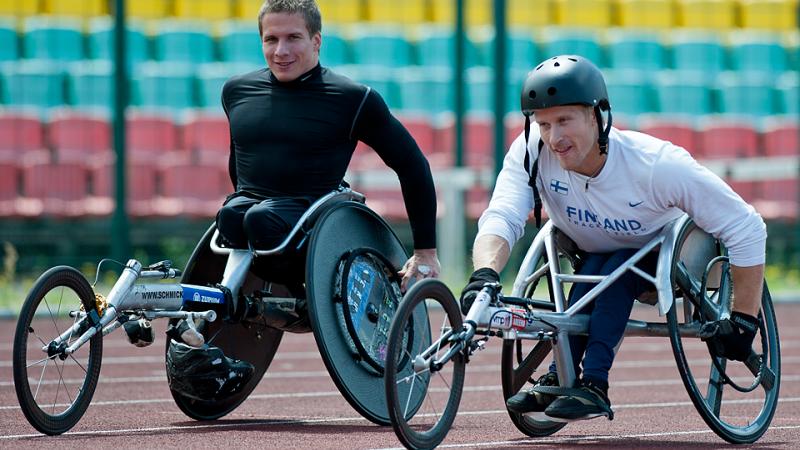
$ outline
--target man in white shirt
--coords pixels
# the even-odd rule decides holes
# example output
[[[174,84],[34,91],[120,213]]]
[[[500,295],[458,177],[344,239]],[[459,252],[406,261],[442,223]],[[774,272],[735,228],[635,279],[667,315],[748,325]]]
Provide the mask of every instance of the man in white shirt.
[[[529,73],[523,87],[521,103],[526,120],[525,131],[511,144],[489,205],[481,217],[473,251],[474,271],[460,298],[465,314],[484,282],[497,282],[515,242],[522,236],[528,214],[533,208],[538,220],[542,201],[553,225],[578,245],[582,259],[575,269],[579,274],[608,275],[661,231],[661,227],[685,212],[729,249],[735,301],[727,333],[718,337],[720,356],[743,361],[748,356],[757,328],[764,273],[766,229],[763,219],[722,180],[694,160],[685,149],[641,133],[612,128],[610,105],[602,73],[588,59],[568,54],[547,59]],[[605,415],[613,418],[608,397],[608,374],[614,358],[614,349],[622,337],[636,297],[654,286],[630,271],[597,297],[583,312],[591,315],[588,336],[574,336],[570,341],[579,386],[585,395],[555,397],[524,390],[507,400],[508,409],[521,413],[538,411],[555,418],[574,419]],[[583,296],[593,285],[578,282],[570,292],[570,303]],[[539,378],[537,384],[548,386],[559,384],[553,363],[549,373]],[[637,265],[652,274],[655,269],[655,254]]]

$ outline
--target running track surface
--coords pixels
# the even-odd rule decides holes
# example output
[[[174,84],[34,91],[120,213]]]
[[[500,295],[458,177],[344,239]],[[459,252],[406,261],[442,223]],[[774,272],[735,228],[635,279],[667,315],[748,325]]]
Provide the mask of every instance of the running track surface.
[[[0,319],[0,448],[243,448],[360,449],[397,448],[400,444],[390,427],[379,427],[358,416],[337,390],[320,359],[312,334],[285,334],[274,361],[258,387],[238,409],[217,421],[197,422],[184,415],[173,402],[166,383],[163,354],[165,319],[153,322],[158,334],[155,345],[143,349],[130,346],[120,330],[105,338],[101,378],[92,403],[83,419],[68,433],[52,438],[37,433],[27,422],[17,404],[10,361],[15,321]],[[699,416],[682,385],[667,338],[626,338],[611,373],[611,399],[616,417],[612,422],[603,418],[573,423],[548,438],[529,438],[517,430],[506,414],[500,384],[500,339],[495,339],[467,365],[467,377],[459,414],[441,448],[578,448],[585,449],[618,448],[734,448],[713,434]],[[782,379],[779,405],[770,429],[752,448],[793,449],[800,445],[800,324],[800,303],[776,304],[782,353]]]

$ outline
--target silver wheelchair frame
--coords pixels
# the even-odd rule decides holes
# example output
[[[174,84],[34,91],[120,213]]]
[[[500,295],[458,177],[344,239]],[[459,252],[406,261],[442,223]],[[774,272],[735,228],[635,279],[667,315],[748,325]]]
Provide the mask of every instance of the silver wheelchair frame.
[[[683,349],[682,339],[699,339],[702,323],[729,317],[731,310],[732,287],[727,256],[718,242],[684,215],[665,226],[660,233],[609,275],[576,275],[562,269],[563,250],[559,246],[556,228],[548,221],[536,235],[519,269],[509,296],[501,295],[498,283],[487,284],[477,297],[462,322],[459,306],[452,294],[438,281],[426,280],[410,290],[403,301],[404,310],[398,310],[392,323],[387,358],[386,392],[394,429],[401,442],[409,448],[433,448],[443,440],[456,414],[463,384],[464,366],[476,350],[482,349],[490,336],[497,336],[503,339],[502,373],[504,396],[507,400],[523,387],[552,350],[561,389],[565,391],[575,384],[576,378],[568,337],[589,333],[589,315],[578,313],[628,270],[653,284],[657,295],[655,305],[660,316],[667,316],[667,324],[629,319],[624,336],[669,337],[683,382],[696,408],[710,428],[722,438],[733,443],[752,443],[766,431],[776,408],[780,379],[780,355],[775,318],[766,284],[761,306],[760,352],[752,351],[744,365],[754,381],[747,387],[740,387],[725,373],[739,363],[709,355],[708,391],[701,393]],[[413,325],[406,321],[407,312],[423,304],[438,303],[445,312],[445,324],[439,328],[440,336],[434,336],[429,347],[408,350],[398,343]],[[763,408],[746,424],[730,423],[721,417],[723,389],[727,385],[739,392],[751,392],[760,386],[764,393]],[[445,406],[430,414],[404,407],[408,400],[423,396],[436,375],[445,377],[451,391]],[[510,417],[519,430],[530,436],[547,436],[561,429],[567,421],[550,417],[542,413],[517,414],[509,410]],[[570,307],[564,292],[565,284],[577,282],[597,284]],[[659,248],[655,276],[636,267],[636,263]],[[547,280],[550,300],[531,298],[537,282]],[[521,353],[521,343],[528,340],[540,341],[525,357]],[[448,365],[454,366],[450,372],[442,371]],[[403,366],[403,356],[411,362]]]

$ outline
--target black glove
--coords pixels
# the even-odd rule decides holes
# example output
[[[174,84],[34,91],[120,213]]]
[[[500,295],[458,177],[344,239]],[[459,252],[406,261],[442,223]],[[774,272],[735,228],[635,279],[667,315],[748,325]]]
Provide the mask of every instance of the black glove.
[[[707,342],[712,355],[738,361],[745,361],[751,353],[752,343],[759,328],[759,320],[753,316],[734,311],[730,318],[705,324],[701,328],[700,332],[701,340]]]
[[[490,268],[481,268],[474,271],[470,277],[468,283],[462,291],[460,299],[461,309],[463,314],[466,315],[471,307],[477,295],[486,283],[498,283],[500,279],[499,274],[494,270]]]

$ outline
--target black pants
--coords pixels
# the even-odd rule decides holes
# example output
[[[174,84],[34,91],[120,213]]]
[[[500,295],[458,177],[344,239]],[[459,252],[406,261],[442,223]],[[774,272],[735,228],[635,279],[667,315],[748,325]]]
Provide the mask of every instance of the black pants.
[[[235,196],[227,201],[218,212],[216,220],[220,233],[230,246],[236,248],[247,248],[249,243],[254,249],[267,250],[276,247],[283,241],[302,215],[312,205],[313,199],[302,197],[258,199],[245,196]]]

